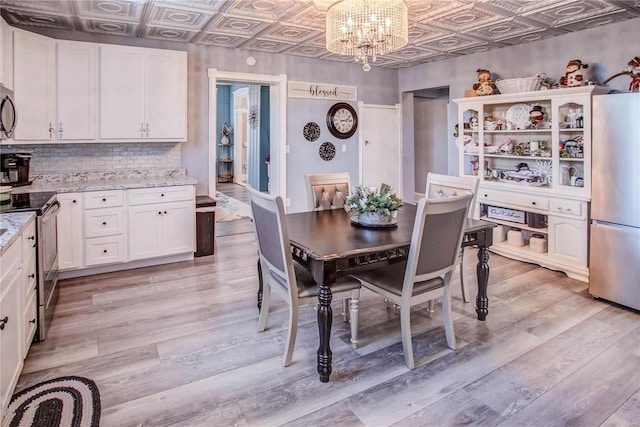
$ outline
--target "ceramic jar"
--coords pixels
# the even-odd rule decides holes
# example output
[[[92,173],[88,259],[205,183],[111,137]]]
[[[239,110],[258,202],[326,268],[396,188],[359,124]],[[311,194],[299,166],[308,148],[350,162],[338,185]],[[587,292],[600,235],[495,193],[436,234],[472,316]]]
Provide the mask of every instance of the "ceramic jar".
[[[542,253],[546,253],[548,249],[548,245],[546,237],[542,234],[534,234],[529,238],[529,243],[530,249],[534,252]]]
[[[507,234],[507,243],[511,246],[520,247],[524,246],[524,237],[521,230],[516,228],[509,230]]]
[[[506,237],[505,232],[505,228],[501,225],[499,225],[493,229],[493,240],[496,242],[502,242],[504,241]]]

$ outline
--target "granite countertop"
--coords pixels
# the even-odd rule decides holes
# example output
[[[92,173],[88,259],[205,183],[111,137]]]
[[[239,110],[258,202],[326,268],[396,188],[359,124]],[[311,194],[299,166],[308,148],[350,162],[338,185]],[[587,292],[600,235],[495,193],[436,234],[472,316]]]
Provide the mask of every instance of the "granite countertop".
[[[185,169],[174,169],[172,170],[150,170],[119,172],[86,172],[74,174],[46,175],[33,177],[33,183],[27,186],[15,187],[11,191],[16,194],[39,192],[52,192],[63,193],[140,188],[187,185],[197,185],[197,180],[186,175]]]
[[[18,239],[21,233],[24,229],[35,217],[35,212],[16,212],[14,213],[4,213],[0,215],[0,230],[2,230],[0,236],[0,255],[4,254],[5,250],[10,247],[13,242]]]

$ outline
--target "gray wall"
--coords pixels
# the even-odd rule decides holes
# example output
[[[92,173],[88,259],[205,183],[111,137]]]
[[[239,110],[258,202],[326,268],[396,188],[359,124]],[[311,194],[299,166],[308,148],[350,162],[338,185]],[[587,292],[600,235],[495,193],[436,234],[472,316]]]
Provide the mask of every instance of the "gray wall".
[[[414,97],[414,107],[415,185],[415,192],[424,194],[426,183],[426,177],[428,172],[448,174],[448,160],[446,126],[447,120],[447,109],[448,99],[440,99]]]

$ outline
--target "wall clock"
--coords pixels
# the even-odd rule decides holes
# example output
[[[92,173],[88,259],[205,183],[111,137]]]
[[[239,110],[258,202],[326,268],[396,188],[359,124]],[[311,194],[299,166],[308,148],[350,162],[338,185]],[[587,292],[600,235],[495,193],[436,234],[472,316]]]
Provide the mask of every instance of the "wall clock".
[[[326,142],[322,143],[319,149],[319,154],[322,160],[329,161],[334,158],[336,152],[334,144],[330,142]]]
[[[344,103],[335,103],[329,110],[326,117],[327,126],[332,135],[341,139],[345,139],[353,136],[357,129],[358,121],[356,111],[350,104]]]
[[[313,122],[309,122],[304,126],[303,133],[303,134],[306,140],[310,142],[316,141],[319,138],[320,134],[320,127],[317,123]]]

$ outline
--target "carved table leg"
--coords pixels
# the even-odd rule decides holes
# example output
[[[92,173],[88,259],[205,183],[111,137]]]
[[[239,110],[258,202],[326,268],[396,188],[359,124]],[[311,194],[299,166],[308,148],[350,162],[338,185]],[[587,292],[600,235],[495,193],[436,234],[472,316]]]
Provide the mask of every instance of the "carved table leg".
[[[478,256],[478,262],[476,271],[478,283],[478,294],[476,300],[476,312],[479,320],[484,321],[488,313],[488,303],[487,290],[489,274],[489,266],[488,262],[489,258],[489,252],[487,247],[483,245],[479,247]]]
[[[259,285],[257,293],[257,306],[259,311],[260,311],[262,303],[263,295],[263,279],[260,258],[258,257],[257,267],[258,269],[258,273]]]
[[[332,369],[332,353],[329,345],[332,323],[332,307],[331,309],[332,293],[330,287],[325,285],[319,285],[319,296],[318,294],[319,305],[317,313],[318,318],[319,338],[319,347],[317,353],[317,369],[321,382],[328,382]]]

